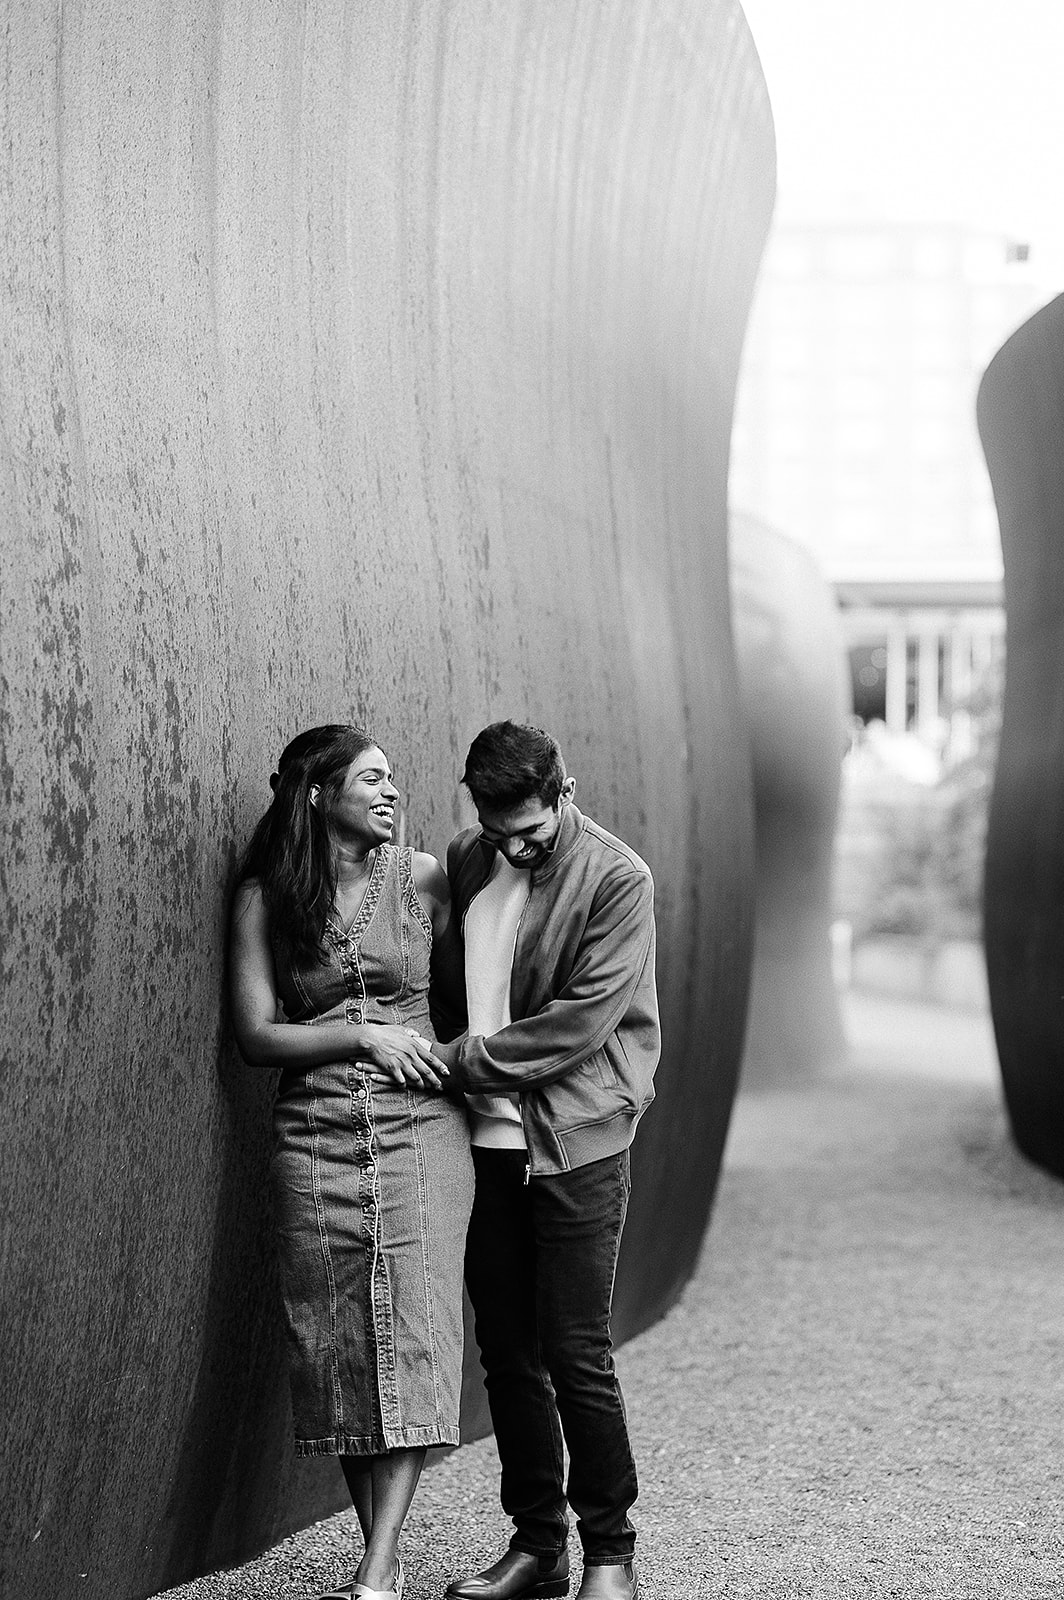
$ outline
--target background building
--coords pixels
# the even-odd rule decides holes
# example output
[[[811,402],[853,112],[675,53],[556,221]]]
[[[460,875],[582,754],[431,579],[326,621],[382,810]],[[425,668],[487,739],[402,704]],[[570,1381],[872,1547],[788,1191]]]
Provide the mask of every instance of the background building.
[[[733,443],[730,500],[801,540],[816,554],[838,597],[850,663],[854,711],[862,726],[880,719],[894,736],[912,735],[936,766],[962,757],[971,746],[971,696],[997,669],[1002,646],[1001,561],[994,506],[974,423],[974,395],[990,355],[1039,300],[1026,245],[962,225],[847,221],[779,225],[765,257],[743,363]]]

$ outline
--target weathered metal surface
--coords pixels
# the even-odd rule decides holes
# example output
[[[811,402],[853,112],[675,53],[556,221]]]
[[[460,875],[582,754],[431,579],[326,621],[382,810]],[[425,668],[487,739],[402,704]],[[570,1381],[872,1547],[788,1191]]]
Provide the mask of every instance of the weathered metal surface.
[[[224,934],[232,868],[282,743],[302,725],[354,717],[378,730],[406,796],[407,838],[441,852],[462,814],[456,779],[470,736],[503,714],[545,723],[564,741],[583,806],[646,854],[658,877],[666,1047],[659,1102],[643,1129],[617,1320],[622,1335],[657,1317],[688,1275],[712,1198],[740,1049],[749,954],[751,809],[730,642],[725,555],[725,477],[737,354],[772,197],[772,141],[762,74],[733,0],[557,0],[552,5],[334,0],[138,0],[138,4],[18,8],[6,18],[1,190],[2,785],[5,809],[3,1212],[4,1593],[137,1596],[247,1553],[335,1499],[335,1477],[293,1477],[264,1181],[270,1084],[236,1062],[223,1014]]]
[[[755,810],[756,898],[754,960],[742,1075],[744,1086],[800,1086],[845,1055],[845,1044],[831,964],[831,893],[834,838],[849,697],[843,645],[833,593],[811,554],[793,539],[753,517],[736,513],[731,520],[730,562],[736,646],[744,712],[751,748]]]
[[[1001,736],[988,825],[984,898],[984,929],[991,1007],[1007,1105],[1015,1140],[1027,1156],[1064,1178],[1064,811],[1064,703],[1060,691],[1064,643],[1064,296],[1059,296],[1022,325],[993,358],[981,382],[977,407],[980,432],[993,486],[1003,543],[1006,620],[1006,678]]]

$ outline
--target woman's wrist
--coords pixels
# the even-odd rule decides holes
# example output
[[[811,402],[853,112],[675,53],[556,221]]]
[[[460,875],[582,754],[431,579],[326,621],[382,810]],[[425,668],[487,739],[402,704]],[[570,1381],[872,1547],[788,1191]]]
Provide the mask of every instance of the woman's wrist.
[[[357,1058],[365,1054],[367,1039],[367,1026],[363,1023],[353,1023],[345,1020],[344,1053],[348,1058]]]

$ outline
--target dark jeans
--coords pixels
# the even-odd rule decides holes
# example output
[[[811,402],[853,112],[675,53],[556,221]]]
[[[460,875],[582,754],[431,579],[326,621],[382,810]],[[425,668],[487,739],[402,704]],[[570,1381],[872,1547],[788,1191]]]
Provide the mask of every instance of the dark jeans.
[[[616,1261],[630,1188],[628,1151],[560,1175],[524,1179],[526,1157],[523,1151],[473,1149],[476,1186],[466,1254],[466,1273],[496,1439],[502,1465],[501,1501],[515,1525],[512,1548],[544,1556],[560,1554],[568,1535],[567,1500],[576,1514],[586,1565],[620,1564],[632,1558],[636,1534],[627,1514],[638,1494],[621,1390],[613,1365],[609,1320]],[[564,1476],[563,1437],[570,1459],[568,1486]]]

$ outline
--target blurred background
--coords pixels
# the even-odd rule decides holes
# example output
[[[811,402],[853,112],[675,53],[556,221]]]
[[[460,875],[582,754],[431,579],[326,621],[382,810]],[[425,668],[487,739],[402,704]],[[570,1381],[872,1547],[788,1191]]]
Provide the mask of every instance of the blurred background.
[[[616,1334],[629,1339],[674,1307],[700,1260],[737,1086],[821,1090],[897,1000],[935,1060],[994,1033],[1012,1129],[1022,1151],[1064,1174],[1064,817],[1064,698],[1059,695],[1064,236],[1063,12],[1044,1],[557,0],[551,5],[144,0],[104,7],[9,7],[0,202],[0,493],[5,569],[0,599],[0,793],[5,809],[4,1106],[0,1124],[6,1474],[0,1488],[3,1593],[135,1597],[243,1558],[346,1501],[338,1475],[292,1462],[265,1186],[271,1085],[236,1059],[223,998],[227,906],[237,852],[266,801],[275,755],[298,726],[367,719],[394,757],[415,843],[439,852],[463,820],[456,779],[470,736],[489,719],[514,714],[558,733],[592,814],[639,849],[656,874],[665,1046],[619,1272]]]
[[[908,0],[884,9],[834,0],[748,0],[744,7],[765,72],[777,131],[778,198],[741,364],[730,479],[732,513],[751,514],[795,542],[819,568],[833,598],[844,657],[845,742],[830,902],[833,963],[837,984],[982,1011],[988,1006],[980,921],[986,823],[1001,718],[1005,634],[1000,533],[975,419],[976,390],[989,359],[1014,330],[1064,286],[1064,222],[1059,205],[1064,116],[1056,84],[1064,43],[1064,15],[1041,0],[1010,5]]]

